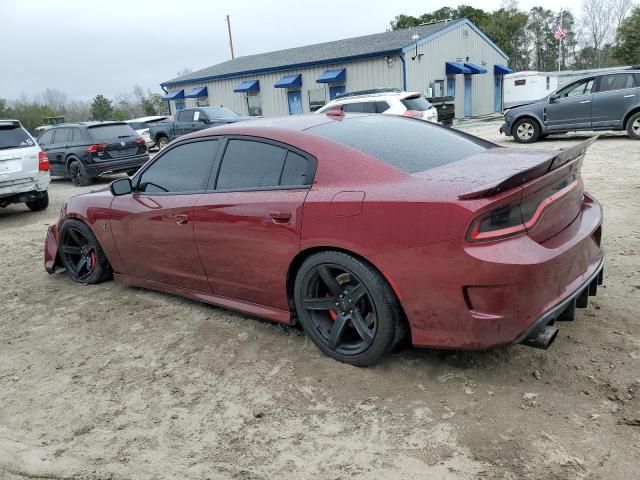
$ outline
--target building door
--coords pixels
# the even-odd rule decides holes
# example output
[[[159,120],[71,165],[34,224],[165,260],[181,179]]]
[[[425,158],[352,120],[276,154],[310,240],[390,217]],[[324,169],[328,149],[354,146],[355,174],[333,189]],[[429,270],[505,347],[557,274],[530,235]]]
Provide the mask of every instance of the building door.
[[[447,96],[450,96],[455,97],[455,85],[456,81],[454,76],[447,78]]]
[[[290,115],[297,115],[303,113],[302,102],[301,91],[287,91],[288,103],[288,109]]]
[[[329,90],[330,90],[330,100],[331,100],[335,99],[338,94],[346,93],[345,92],[345,86],[331,86]]]
[[[502,108],[502,76],[496,76],[494,80],[495,87],[494,98],[494,112],[501,112]]]
[[[465,75],[464,80],[464,117],[472,117],[472,79],[471,75]]]

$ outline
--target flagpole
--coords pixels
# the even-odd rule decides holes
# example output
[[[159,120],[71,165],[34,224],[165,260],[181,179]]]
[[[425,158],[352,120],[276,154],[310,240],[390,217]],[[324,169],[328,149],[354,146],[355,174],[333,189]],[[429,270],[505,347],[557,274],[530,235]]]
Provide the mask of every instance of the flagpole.
[[[559,40],[559,44],[558,65],[558,72],[562,71],[561,70],[562,45],[563,38],[564,37],[560,36]],[[560,15],[560,28],[563,28],[563,11],[561,8]]]

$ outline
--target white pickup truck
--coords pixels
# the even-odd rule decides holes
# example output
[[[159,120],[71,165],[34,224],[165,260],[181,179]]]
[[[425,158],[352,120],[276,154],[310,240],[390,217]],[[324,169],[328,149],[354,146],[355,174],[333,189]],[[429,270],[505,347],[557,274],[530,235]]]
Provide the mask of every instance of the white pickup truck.
[[[0,209],[14,203],[25,203],[32,212],[47,209],[49,202],[47,189],[50,182],[49,163],[47,156],[38,145],[36,141],[22,126],[18,120],[0,120]]]

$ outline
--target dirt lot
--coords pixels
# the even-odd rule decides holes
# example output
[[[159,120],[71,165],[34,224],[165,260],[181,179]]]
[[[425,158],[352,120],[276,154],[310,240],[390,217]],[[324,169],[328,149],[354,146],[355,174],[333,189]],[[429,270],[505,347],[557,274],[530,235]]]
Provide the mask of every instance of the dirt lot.
[[[52,206],[44,213],[29,213],[22,205],[0,210],[0,472],[1,479],[286,479],[315,478],[500,479],[638,479],[640,457],[640,144],[620,135],[605,135],[590,149],[583,172],[587,187],[605,206],[604,242],[608,253],[604,285],[588,310],[579,310],[576,322],[562,324],[558,339],[548,352],[519,346],[488,352],[444,352],[410,349],[392,355],[375,368],[359,369],[338,363],[320,354],[301,332],[168,295],[117,286],[112,282],[97,286],[74,285],[63,274],[48,276],[42,268],[43,244],[47,224],[55,221],[66,197],[81,191],[58,179],[51,185]],[[475,123],[464,129],[508,146],[517,146],[497,133],[497,123]],[[540,142],[538,148],[564,148],[585,137],[573,135]]]

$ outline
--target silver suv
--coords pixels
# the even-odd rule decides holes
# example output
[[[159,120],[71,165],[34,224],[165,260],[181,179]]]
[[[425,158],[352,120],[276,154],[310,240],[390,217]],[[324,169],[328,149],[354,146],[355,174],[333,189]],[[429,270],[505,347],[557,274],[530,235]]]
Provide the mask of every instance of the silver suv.
[[[43,210],[48,207],[49,201],[47,189],[50,182],[48,158],[31,135],[24,129],[18,120],[0,120],[0,209],[12,203],[25,203],[30,210],[35,211]]]
[[[513,137],[517,143],[532,143],[550,134],[584,130],[626,130],[630,138],[640,140],[640,66],[635,66],[629,69],[609,72],[583,78],[566,85],[543,99],[527,104],[515,106],[505,111],[505,122],[500,128],[500,132]]]

